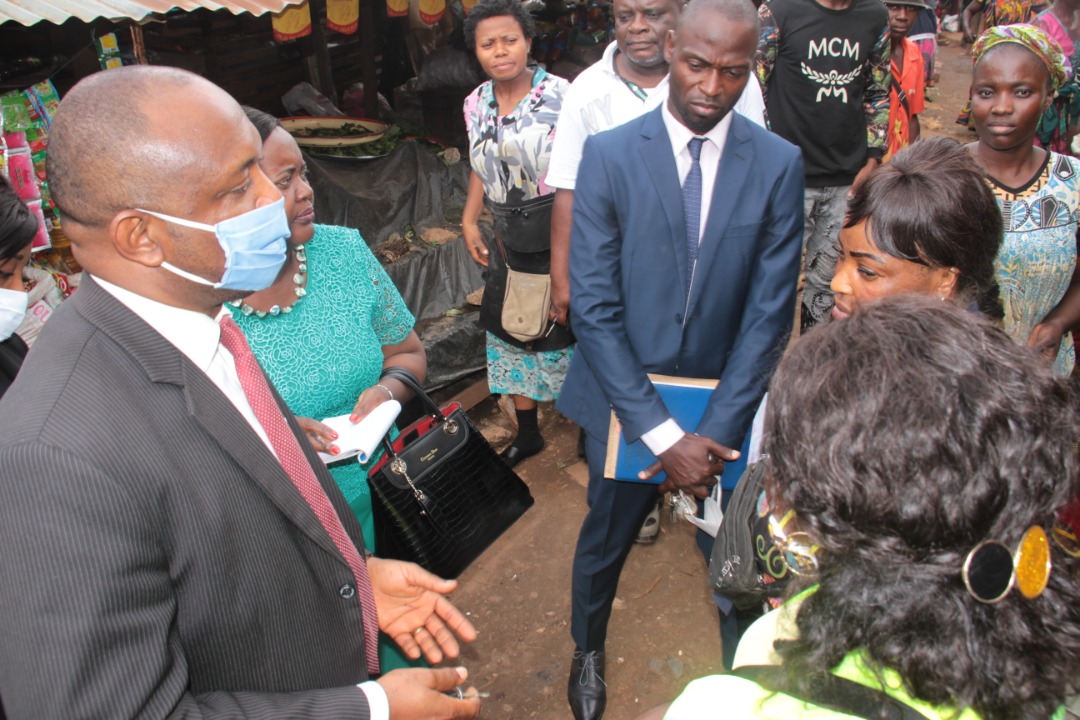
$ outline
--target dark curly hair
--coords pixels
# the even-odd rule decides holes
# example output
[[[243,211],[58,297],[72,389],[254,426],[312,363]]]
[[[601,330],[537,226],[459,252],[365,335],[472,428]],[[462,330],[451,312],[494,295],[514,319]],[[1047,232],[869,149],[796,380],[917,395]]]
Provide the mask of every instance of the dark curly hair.
[[[1044,594],[1029,601],[1016,590],[997,605],[980,604],[966,590],[960,573],[966,555],[978,542],[994,538],[1013,548],[1033,523],[1050,530],[1057,512],[1077,493],[1076,423],[1069,387],[989,321],[926,296],[901,295],[872,302],[843,322],[829,323],[804,336],[781,363],[771,383],[764,442],[770,465],[769,492],[775,507],[794,510],[800,526],[820,545],[818,577],[819,589],[805,599],[797,614],[798,639],[776,641],[790,686],[799,690],[837,665],[849,652],[862,649],[872,666],[897,670],[912,695],[935,705],[971,707],[987,720],[1046,720],[1058,707],[1080,673],[1080,588],[1076,581],[1077,562],[1052,543],[1053,570]]]
[[[495,17],[508,16],[513,17],[519,25],[526,40],[532,40],[535,36],[535,23],[531,14],[525,10],[520,0],[480,0],[468,13],[465,19],[463,29],[466,48],[471,51],[475,50],[476,44],[475,34],[477,25],[483,20]]]
[[[956,268],[959,272],[956,286],[960,302],[975,303],[983,314],[995,319],[1004,317],[994,264],[1002,240],[1003,226],[1000,210],[983,172],[969,153],[957,141],[946,138],[931,138],[919,141],[900,151],[887,163],[879,167],[854,193],[849,202],[845,226],[849,228],[869,219],[871,239],[877,248],[891,256],[933,268]]]
[[[0,261],[5,261],[14,257],[31,243],[39,228],[39,221],[18,196],[6,178],[0,176]]]

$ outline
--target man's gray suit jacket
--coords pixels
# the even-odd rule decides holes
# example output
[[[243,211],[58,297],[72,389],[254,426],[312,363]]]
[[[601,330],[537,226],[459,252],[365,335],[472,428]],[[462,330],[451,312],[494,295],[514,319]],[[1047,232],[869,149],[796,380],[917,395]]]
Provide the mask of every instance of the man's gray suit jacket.
[[[0,402],[0,569],[0,697],[9,718],[122,718],[211,717],[368,718],[367,701],[355,684],[366,679],[362,618],[350,569],[277,460],[222,392],[183,354],[89,277],[49,321],[16,382]],[[346,503],[278,397],[280,405],[353,540],[362,551],[361,531]]]

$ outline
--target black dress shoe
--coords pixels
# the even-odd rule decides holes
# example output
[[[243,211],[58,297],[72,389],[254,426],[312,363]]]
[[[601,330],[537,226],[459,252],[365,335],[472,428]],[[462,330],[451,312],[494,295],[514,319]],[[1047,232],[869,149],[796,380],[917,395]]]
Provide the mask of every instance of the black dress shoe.
[[[512,444],[500,453],[500,456],[507,465],[512,468],[522,461],[537,454],[543,450],[544,446],[543,440],[537,448],[530,450],[524,450],[516,445]]]
[[[568,684],[568,700],[575,720],[601,720],[606,704],[606,684],[604,680],[604,651],[574,651]]]

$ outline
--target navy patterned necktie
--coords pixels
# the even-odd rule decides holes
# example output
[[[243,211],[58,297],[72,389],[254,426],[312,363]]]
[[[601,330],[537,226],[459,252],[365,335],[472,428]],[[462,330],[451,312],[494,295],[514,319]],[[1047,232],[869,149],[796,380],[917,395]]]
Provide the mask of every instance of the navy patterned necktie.
[[[693,275],[693,271],[698,257],[701,214],[702,184],[702,174],[700,162],[701,149],[705,141],[703,138],[695,137],[689,141],[688,146],[692,161],[691,167],[684,181],[682,188],[686,233],[688,267],[687,268],[687,284],[688,292]]]

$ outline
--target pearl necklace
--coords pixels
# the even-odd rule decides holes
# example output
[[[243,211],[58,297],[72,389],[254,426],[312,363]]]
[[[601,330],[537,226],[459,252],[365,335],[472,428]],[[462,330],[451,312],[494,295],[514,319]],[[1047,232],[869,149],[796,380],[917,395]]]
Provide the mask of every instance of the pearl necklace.
[[[295,285],[294,290],[296,298],[291,304],[283,306],[274,305],[267,311],[258,310],[241,300],[229,301],[231,305],[240,309],[241,314],[245,316],[254,315],[259,318],[290,313],[293,309],[307,293],[304,285],[307,275],[306,253],[304,245],[298,245],[293,249],[299,264],[297,271],[292,278]]]

